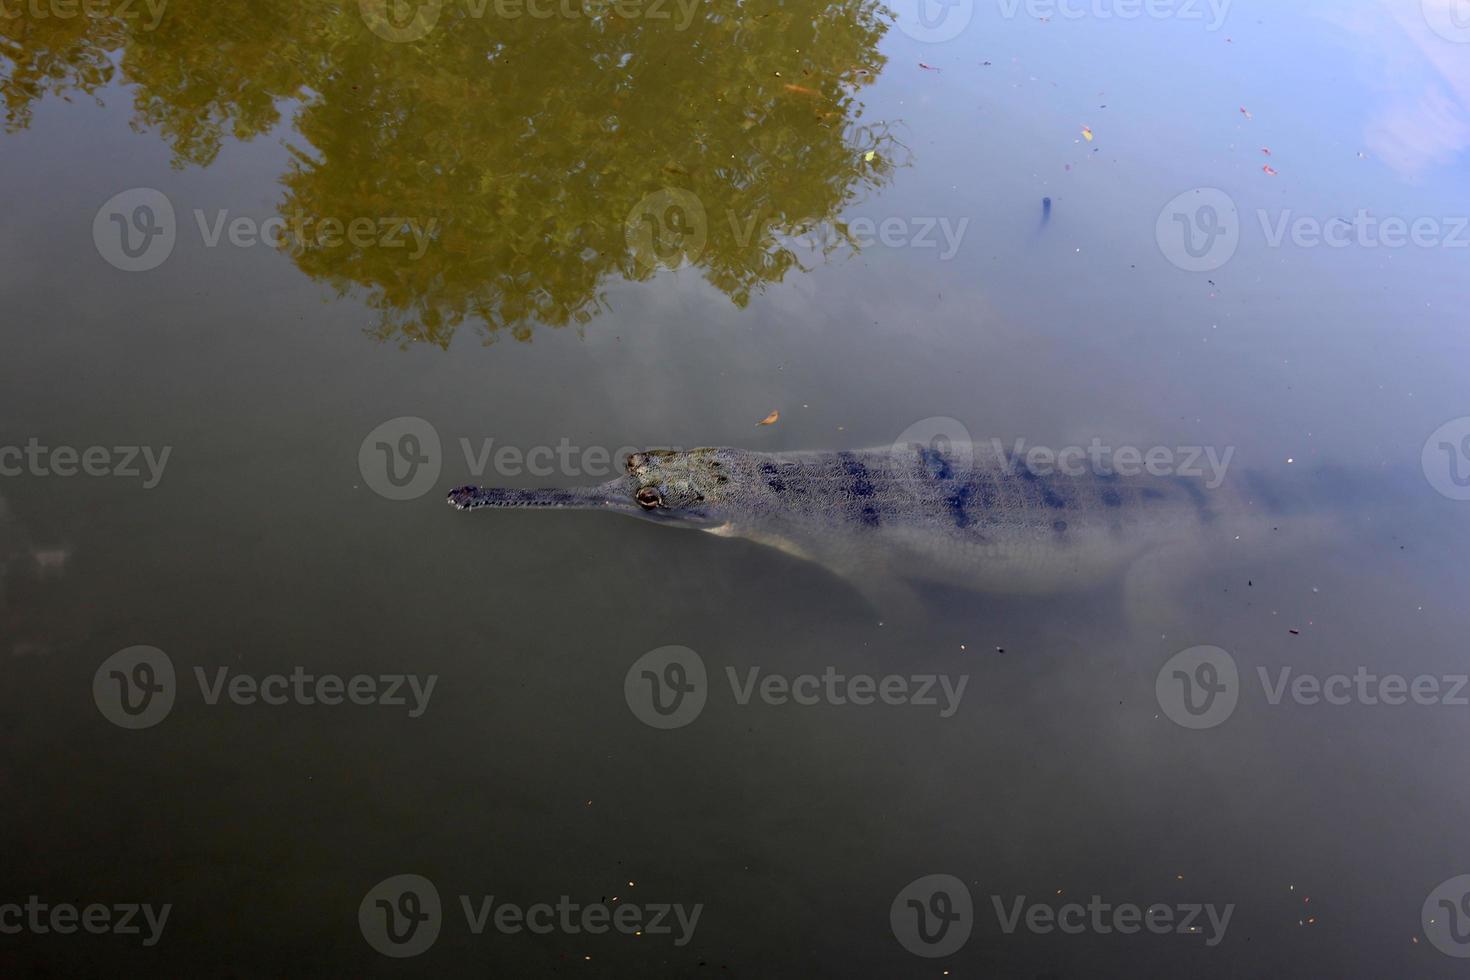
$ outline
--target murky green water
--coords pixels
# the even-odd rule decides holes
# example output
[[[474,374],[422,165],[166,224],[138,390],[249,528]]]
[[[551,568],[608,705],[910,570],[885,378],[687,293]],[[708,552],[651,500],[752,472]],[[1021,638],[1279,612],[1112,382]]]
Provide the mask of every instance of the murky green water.
[[[430,4],[0,0],[0,331],[0,496],[1,962],[7,975],[1176,976],[1454,976],[1470,947],[1464,639],[1470,434],[1464,318],[1470,239],[1470,13],[1454,0],[1311,3],[990,0],[914,5],[451,0]],[[1320,506],[1278,508],[1264,548],[1226,535],[1149,583],[1140,619],[1125,580],[1028,597],[926,587],[922,621],[890,619],[844,577],[779,549],[594,513],[454,513],[441,495],[460,483],[569,486],[609,480],[634,447],[847,450],[964,433],[981,445],[1205,453],[1284,478],[1322,470]],[[644,669],[666,681],[671,645],[698,695],[665,715],[646,697]],[[1180,679],[1224,698],[1204,711]]]

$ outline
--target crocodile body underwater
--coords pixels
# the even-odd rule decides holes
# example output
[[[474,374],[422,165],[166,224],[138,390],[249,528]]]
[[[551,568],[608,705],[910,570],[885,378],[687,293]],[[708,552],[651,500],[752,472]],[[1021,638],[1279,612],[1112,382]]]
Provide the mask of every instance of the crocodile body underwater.
[[[462,511],[489,507],[600,509],[757,542],[827,567],[854,583],[882,611],[910,605],[912,583],[930,582],[988,593],[1041,594],[1091,589],[1119,580],[1136,596],[1156,596],[1192,569],[1256,559],[1340,532],[1332,507],[1324,515],[1300,481],[1253,476],[1216,482],[1194,477],[1043,472],[987,447],[950,445],[941,447],[913,445],[841,452],[762,453],[728,448],[643,451],[629,456],[626,475],[591,488],[537,490],[456,488],[447,501]]]

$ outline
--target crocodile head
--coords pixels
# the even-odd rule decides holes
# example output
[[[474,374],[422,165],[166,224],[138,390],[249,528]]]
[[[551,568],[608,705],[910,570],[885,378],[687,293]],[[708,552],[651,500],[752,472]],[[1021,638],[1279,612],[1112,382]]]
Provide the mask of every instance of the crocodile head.
[[[727,511],[733,498],[735,451],[724,449],[698,449],[687,451],[654,449],[632,453],[626,461],[626,475],[593,487],[561,489],[512,489],[463,486],[448,492],[448,503],[460,511],[486,507],[608,510],[657,522],[695,528],[711,528],[727,523]]]

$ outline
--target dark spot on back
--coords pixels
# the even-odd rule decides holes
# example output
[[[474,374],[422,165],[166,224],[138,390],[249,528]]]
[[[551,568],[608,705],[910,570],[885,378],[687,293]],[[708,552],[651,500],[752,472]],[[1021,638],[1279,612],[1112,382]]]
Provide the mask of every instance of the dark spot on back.
[[[956,527],[965,528],[972,526],[974,522],[968,513],[966,509],[976,489],[975,485],[968,483],[956,487],[955,491],[948,497],[947,503]]]
[[[1033,485],[1038,497],[1045,506],[1055,509],[1063,509],[1067,507],[1067,501],[1055,491],[1050,480],[1035,472],[1021,460],[1017,458],[1014,468],[1016,475],[1026,482]]]
[[[1068,525],[1066,521],[1059,520],[1054,522],[1053,526],[1053,530],[1059,533],[1065,532],[1068,528]]]
[[[996,489],[993,483],[987,478],[978,476],[972,479],[971,486],[975,495],[978,496],[981,507],[988,510],[994,508],[996,501]]]
[[[878,509],[871,505],[867,505],[862,508],[860,515],[863,524],[867,526],[876,527],[881,524],[881,518]]]
[[[1106,506],[1115,508],[1122,506],[1122,501],[1120,495],[1115,491],[1111,489],[1107,489],[1100,494],[1102,503]]]
[[[782,492],[786,489],[785,484],[780,478],[777,470],[774,464],[770,462],[763,462],[760,467],[762,474],[766,476],[768,487],[773,491],[778,493]]]
[[[943,452],[932,446],[919,445],[918,448],[921,464],[930,477],[939,480],[948,480],[953,478],[953,472],[950,462]]]
[[[1174,479],[1175,483],[1184,489],[1196,508],[1198,517],[1201,523],[1211,523],[1215,518],[1215,514],[1210,508],[1206,493],[1190,478],[1181,476]]]
[[[865,498],[873,496],[875,491],[870,479],[867,468],[850,451],[838,454],[844,472],[849,478],[848,490],[851,496],[858,498]]]

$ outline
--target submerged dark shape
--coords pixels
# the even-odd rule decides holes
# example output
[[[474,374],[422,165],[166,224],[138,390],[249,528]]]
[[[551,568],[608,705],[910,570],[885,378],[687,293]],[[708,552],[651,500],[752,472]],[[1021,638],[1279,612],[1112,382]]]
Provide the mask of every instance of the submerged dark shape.
[[[1042,215],[1040,225],[1043,227],[1047,225],[1051,217],[1053,201],[1049,196],[1042,199]]]
[[[629,456],[626,475],[593,488],[547,490],[455,488],[447,501],[461,511],[488,507],[599,509],[750,540],[823,565],[855,583],[882,609],[910,603],[906,583],[935,582],[993,593],[1038,594],[1093,588],[1118,579],[1137,595],[1154,596],[1193,570],[1220,563],[1261,558],[1272,549],[1301,546],[1307,533],[1328,532],[1335,522],[1308,506],[1301,485],[1258,475],[1228,481],[1222,465],[1195,476],[1121,476],[1111,472],[1040,470],[988,448],[956,444],[937,447],[915,444],[854,451],[762,453],[730,448],[649,450]]]

